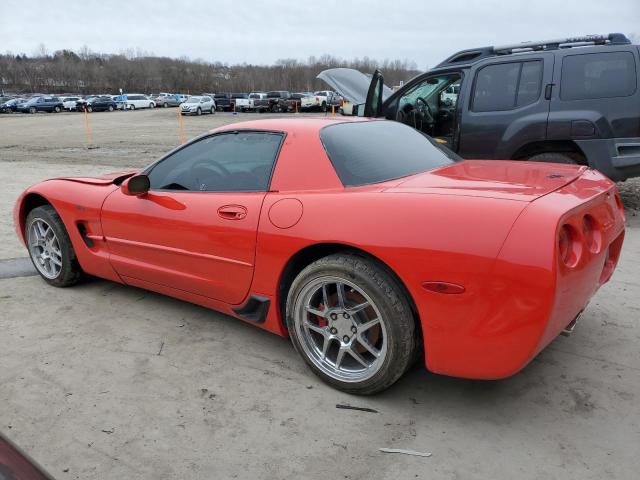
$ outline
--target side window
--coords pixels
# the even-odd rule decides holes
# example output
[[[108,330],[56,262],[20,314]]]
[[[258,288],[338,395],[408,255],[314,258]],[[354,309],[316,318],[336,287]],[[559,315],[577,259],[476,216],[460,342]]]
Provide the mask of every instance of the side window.
[[[472,110],[478,112],[509,110],[535,102],[540,97],[543,65],[541,60],[535,61],[498,64],[485,66],[478,71],[476,75],[473,97]]]
[[[473,111],[479,112],[492,111],[509,110],[514,107],[518,77],[520,69],[520,63],[505,63],[485,66],[479,70],[476,76],[473,98]]]
[[[564,57],[562,64],[560,95],[561,100],[573,100],[631,96],[636,90],[637,73],[634,58],[632,52],[608,52],[604,53],[573,55]]]
[[[278,133],[247,131],[243,132],[217,134],[206,137],[184,147],[154,166],[148,174],[152,190],[178,190],[212,192],[265,192],[268,188],[272,170],[284,135]]]

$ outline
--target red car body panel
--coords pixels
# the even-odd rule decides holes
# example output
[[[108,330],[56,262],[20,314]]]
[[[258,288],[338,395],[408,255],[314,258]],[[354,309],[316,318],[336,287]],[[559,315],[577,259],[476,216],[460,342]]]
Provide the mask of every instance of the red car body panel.
[[[320,245],[353,247],[383,262],[402,282],[414,304],[423,337],[426,367],[433,372],[468,378],[495,379],[515,374],[579,315],[597,289],[610,278],[617,263],[624,235],[624,215],[613,183],[597,172],[578,166],[520,162],[464,161],[409,177],[361,187],[344,188],[322,146],[318,131],[328,124],[345,120],[319,119],[309,120],[277,119],[224,126],[216,131],[247,129],[285,132],[286,136],[274,169],[268,193],[150,192],[143,197],[125,196],[113,182],[127,173],[92,179],[54,179],[31,187],[18,200],[15,211],[16,229],[23,239],[25,208],[40,196],[55,207],[65,223],[82,269],[90,274],[163,293],[241,318],[233,311],[255,294],[270,300],[270,309],[260,327],[286,337],[281,286],[289,262],[306,249]],[[573,226],[583,247],[578,263],[568,267],[558,259],[558,233],[564,223]],[[589,249],[580,236],[585,213],[597,226],[597,245]],[[86,231],[84,240],[78,225]]]

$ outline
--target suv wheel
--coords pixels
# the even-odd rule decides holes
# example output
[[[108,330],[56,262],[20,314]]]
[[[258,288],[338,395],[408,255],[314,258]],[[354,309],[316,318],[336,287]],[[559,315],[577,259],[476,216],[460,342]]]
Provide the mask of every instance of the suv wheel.
[[[38,111],[37,110],[35,107],[30,107],[29,109],[29,113],[34,114]]]
[[[90,104],[89,107],[88,105],[86,109],[89,113],[93,112],[93,108]]]
[[[59,106],[55,106],[54,108],[54,112],[56,113],[60,113],[61,112],[61,108]]]
[[[529,161],[538,162],[544,162],[566,164],[577,164],[578,162],[568,153],[547,152],[534,155],[528,158]]]
[[[114,109],[113,105],[109,105],[108,107],[108,111],[111,112],[115,111],[114,110]]]
[[[199,116],[202,115],[202,111],[200,107],[198,107],[197,110],[196,114]]]
[[[315,374],[328,384],[347,392],[359,394],[372,394],[387,388],[401,377],[414,360],[417,346],[415,324],[409,301],[400,285],[383,268],[373,261],[350,254],[334,254],[314,262],[303,269],[294,281],[288,294],[286,309],[287,328],[294,346]]]
[[[168,103],[166,102],[163,103],[163,108],[168,108]]]

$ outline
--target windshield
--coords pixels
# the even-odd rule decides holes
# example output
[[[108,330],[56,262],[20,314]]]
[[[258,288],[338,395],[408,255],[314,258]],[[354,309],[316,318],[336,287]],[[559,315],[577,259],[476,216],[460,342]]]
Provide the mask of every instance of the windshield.
[[[351,122],[331,125],[323,128],[320,133],[320,139],[343,185],[347,187],[377,183],[412,175],[452,163],[460,159],[454,153],[441,149],[426,135],[396,121],[377,121]]]
[[[203,97],[191,96],[193,97],[189,97],[189,99],[184,103],[199,103],[202,98]]]
[[[36,103],[42,97],[34,97],[27,101],[26,103],[30,105]]]

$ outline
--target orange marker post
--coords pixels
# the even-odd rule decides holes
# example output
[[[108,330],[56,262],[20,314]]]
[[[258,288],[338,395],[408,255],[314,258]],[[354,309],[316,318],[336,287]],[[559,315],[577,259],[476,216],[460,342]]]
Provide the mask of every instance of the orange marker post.
[[[183,127],[183,120],[181,110],[178,106],[177,110],[178,114],[179,138],[179,144],[184,144],[185,142],[184,132]]]
[[[93,141],[92,140],[92,131],[89,122],[88,113],[86,108],[83,109],[84,113],[84,122],[86,137],[87,142],[87,146],[88,148],[92,146]]]

